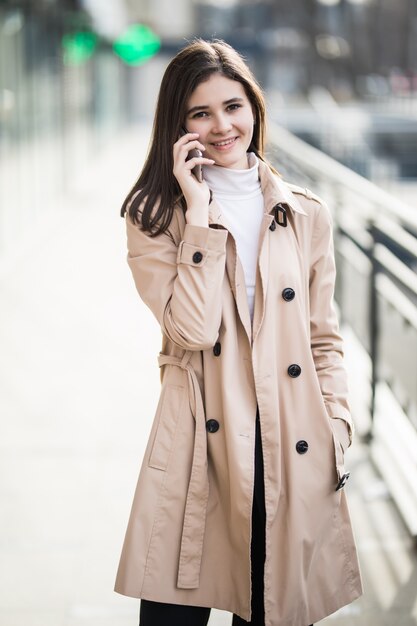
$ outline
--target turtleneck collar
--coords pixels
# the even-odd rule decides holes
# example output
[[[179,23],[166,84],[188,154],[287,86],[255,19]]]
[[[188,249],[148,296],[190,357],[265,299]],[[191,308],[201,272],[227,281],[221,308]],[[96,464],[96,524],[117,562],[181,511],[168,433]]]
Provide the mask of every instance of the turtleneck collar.
[[[259,174],[259,163],[258,159],[254,153],[248,153],[248,169],[234,169],[213,165],[203,166],[203,177],[214,194],[219,197],[228,197],[236,199],[243,198],[247,198],[260,193],[261,189]]]

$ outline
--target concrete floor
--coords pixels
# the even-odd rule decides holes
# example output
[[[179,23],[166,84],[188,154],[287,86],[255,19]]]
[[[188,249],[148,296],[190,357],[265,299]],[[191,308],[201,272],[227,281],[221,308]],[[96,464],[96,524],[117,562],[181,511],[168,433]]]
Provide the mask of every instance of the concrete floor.
[[[117,215],[122,198],[133,182],[145,149],[147,130],[138,128],[100,155],[84,178],[80,179],[72,196],[33,233],[33,242],[0,266],[1,309],[0,314],[0,409],[1,413],[0,452],[0,626],[134,626],[138,621],[138,602],[112,592],[120,551],[143,450],[156,404],[159,375],[156,358],[160,345],[160,333],[155,321],[138,299],[125,259],[125,237],[123,220]],[[352,475],[347,487],[365,586],[365,596],[322,622],[342,626],[417,626],[417,554],[385,488],[369,461],[367,448],[357,440],[347,459]],[[230,625],[231,615],[213,610],[210,626]],[[354,377],[356,368],[353,344],[347,341],[347,361]]]

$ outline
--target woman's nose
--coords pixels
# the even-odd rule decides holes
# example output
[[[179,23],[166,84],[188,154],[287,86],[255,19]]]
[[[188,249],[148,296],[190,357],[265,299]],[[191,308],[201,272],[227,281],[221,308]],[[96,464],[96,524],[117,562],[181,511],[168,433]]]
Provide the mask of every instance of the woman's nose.
[[[217,116],[214,121],[214,125],[213,130],[214,133],[223,134],[227,132],[231,129],[232,125],[229,119],[225,116]]]

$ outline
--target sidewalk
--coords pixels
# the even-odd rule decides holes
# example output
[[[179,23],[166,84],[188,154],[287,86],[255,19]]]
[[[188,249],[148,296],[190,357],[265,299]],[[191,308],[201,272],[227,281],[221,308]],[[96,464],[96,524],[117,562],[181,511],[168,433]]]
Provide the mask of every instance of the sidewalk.
[[[136,177],[146,149],[148,129],[139,128],[122,137],[106,153],[99,156],[64,207],[35,234],[33,244],[0,274],[1,307],[0,410],[2,417],[0,437],[0,526],[0,626],[138,626],[138,601],[113,593],[114,579],[139,468],[156,403],[160,376],[156,358],[160,348],[160,329],[136,293],[126,261],[124,222],[118,215],[120,203]],[[385,489],[368,460],[367,448],[357,440],[346,460],[352,475],[347,487],[352,518],[357,537],[366,595],[320,623],[338,626],[417,626],[417,555]],[[213,610],[210,626],[230,625],[231,615]],[[347,362],[354,375],[357,368],[354,345],[347,335]]]

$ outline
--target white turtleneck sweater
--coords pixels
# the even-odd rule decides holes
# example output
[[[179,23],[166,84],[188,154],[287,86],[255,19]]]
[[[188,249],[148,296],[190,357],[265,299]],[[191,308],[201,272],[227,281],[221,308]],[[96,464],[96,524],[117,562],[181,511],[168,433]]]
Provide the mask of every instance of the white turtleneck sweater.
[[[264,209],[263,197],[258,174],[258,159],[254,153],[248,153],[249,169],[238,170],[212,165],[203,167],[203,176],[212,192],[215,199],[220,208],[231,233],[236,241],[237,253],[243,267],[249,308],[251,320],[253,320],[258,244]]]

